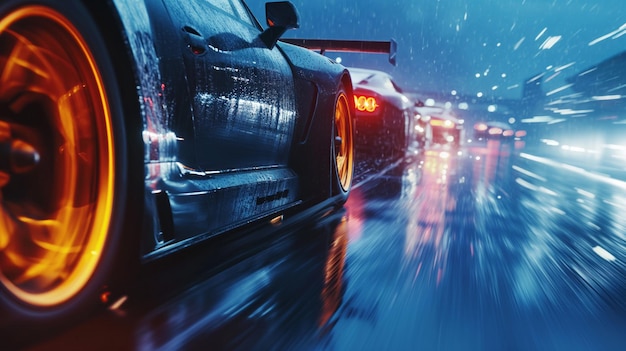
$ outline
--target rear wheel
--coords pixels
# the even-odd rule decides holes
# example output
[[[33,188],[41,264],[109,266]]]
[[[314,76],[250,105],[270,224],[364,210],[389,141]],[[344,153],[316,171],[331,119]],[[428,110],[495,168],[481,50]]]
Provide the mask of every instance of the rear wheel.
[[[120,240],[127,182],[127,163],[125,145],[125,129],[122,119],[120,90],[103,40],[85,8],[71,0],[63,3],[50,1],[50,6],[32,5],[22,1],[10,1],[0,8],[0,203],[0,290],[0,306],[14,318],[0,324],[0,330],[19,327],[21,323],[27,326],[60,322],[62,317],[72,316],[97,296],[97,292],[108,274]]]
[[[338,187],[337,192],[341,194],[346,198],[351,188],[354,169],[354,155],[353,122],[353,110],[349,104],[346,92],[342,88],[338,95],[335,104],[334,129],[333,158]]]

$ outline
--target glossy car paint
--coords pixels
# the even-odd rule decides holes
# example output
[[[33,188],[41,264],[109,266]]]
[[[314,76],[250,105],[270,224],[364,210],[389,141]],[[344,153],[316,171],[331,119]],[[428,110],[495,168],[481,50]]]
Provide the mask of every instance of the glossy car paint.
[[[356,110],[356,130],[358,145],[369,152],[381,153],[385,156],[395,157],[404,153],[415,139],[413,109],[413,103],[395,86],[382,85],[383,81],[389,83],[394,81],[387,73],[381,71],[358,68],[348,68],[353,74],[354,96],[362,96],[375,97],[378,107],[372,112]],[[354,77],[370,77],[363,80]]]
[[[138,91],[144,119],[143,139],[144,143],[146,220],[150,224],[143,236],[142,251],[145,258],[158,256],[168,251],[250,222],[274,215],[294,206],[327,200],[338,194],[333,190],[330,140],[335,93],[341,84],[351,87],[345,68],[317,54],[282,42],[270,50],[258,37],[261,31],[247,13],[229,14],[205,1],[114,2],[113,14],[119,16],[136,72]],[[207,21],[217,17],[220,21]]]

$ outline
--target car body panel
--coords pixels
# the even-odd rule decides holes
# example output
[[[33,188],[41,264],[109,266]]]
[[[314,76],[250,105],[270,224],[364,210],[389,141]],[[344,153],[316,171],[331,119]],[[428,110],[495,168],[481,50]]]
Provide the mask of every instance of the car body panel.
[[[114,15],[119,16],[137,75],[137,85],[144,118],[146,229],[141,244],[143,258],[150,259],[197,241],[264,218],[271,218],[292,207],[324,201],[332,203],[343,199],[333,197],[330,140],[335,95],[339,86],[349,82],[345,68],[310,50],[282,43],[269,50],[260,39],[261,29],[249,13],[224,11],[204,1],[180,2],[167,0],[130,2],[115,0]],[[215,16],[220,21],[206,21]]]

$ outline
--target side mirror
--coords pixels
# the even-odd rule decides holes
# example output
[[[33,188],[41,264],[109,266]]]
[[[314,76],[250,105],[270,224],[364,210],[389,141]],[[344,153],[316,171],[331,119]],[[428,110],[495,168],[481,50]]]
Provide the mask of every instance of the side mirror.
[[[271,50],[274,47],[279,38],[283,35],[286,30],[291,29],[299,28],[299,17],[295,7],[290,1],[282,1],[278,2],[269,2],[265,4],[266,14],[266,20],[268,27],[266,30],[261,33],[260,38]]]

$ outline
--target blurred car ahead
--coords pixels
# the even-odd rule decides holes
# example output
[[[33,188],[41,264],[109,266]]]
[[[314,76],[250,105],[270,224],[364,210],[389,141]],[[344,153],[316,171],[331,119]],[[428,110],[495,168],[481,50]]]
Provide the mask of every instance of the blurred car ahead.
[[[377,157],[396,158],[404,156],[415,139],[414,108],[413,102],[403,94],[402,90],[388,73],[376,70],[348,67],[352,80],[354,91],[354,97],[356,109],[355,116],[356,123],[355,132],[355,147],[369,155]]]
[[[423,139],[425,144],[446,145],[454,147],[460,147],[465,135],[464,128],[464,120],[457,117],[451,110],[436,106],[424,106],[418,103],[415,108],[416,112],[415,116],[417,123],[418,140]],[[423,134],[425,135],[420,138],[418,137]]]
[[[525,136],[525,131],[522,130],[516,131],[508,124],[503,122],[493,121],[487,122],[477,122],[474,126],[474,137],[477,141],[494,140],[506,141],[519,140]]]

